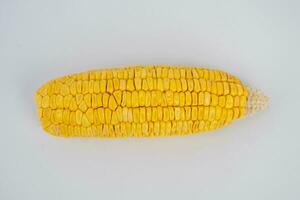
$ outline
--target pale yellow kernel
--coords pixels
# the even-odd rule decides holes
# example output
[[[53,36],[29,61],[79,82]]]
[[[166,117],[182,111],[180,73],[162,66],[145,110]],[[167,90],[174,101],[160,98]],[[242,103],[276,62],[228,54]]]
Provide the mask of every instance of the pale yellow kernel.
[[[198,105],[198,94],[196,92],[192,92],[192,105]]]
[[[81,125],[82,121],[81,123],[83,113],[81,112],[83,111],[77,110],[76,113],[76,121],[77,125]]]
[[[89,127],[91,124],[86,115],[87,114],[83,114],[82,119],[82,125],[85,127]]]
[[[142,90],[146,91],[150,88],[148,88],[147,80],[145,79],[144,79],[142,81]]]
[[[200,85],[201,89],[202,92],[206,91],[207,87],[206,86],[206,81],[207,80],[203,79],[198,80],[200,81]]]
[[[169,116],[170,120],[174,120],[175,116],[174,109],[173,107],[168,107],[169,111]]]
[[[48,108],[49,106],[49,98],[50,100],[49,96],[44,96],[42,99],[41,106],[42,104],[42,108]]]
[[[194,84],[193,79],[188,79],[187,81],[188,87],[188,91],[192,92],[194,89]]]
[[[222,109],[222,112],[221,116],[220,121],[225,122],[227,117],[227,109]]]
[[[209,108],[210,107],[206,106],[204,107],[203,118],[205,121],[208,120],[209,116]]]
[[[79,105],[83,99],[85,97],[81,94],[76,94],[75,96],[77,105]]]
[[[63,117],[62,115],[63,119],[64,120],[62,120],[64,124],[67,124],[65,125],[69,124],[70,118],[70,111],[68,110],[63,110]]]
[[[198,108],[198,120],[202,120],[204,116],[204,108],[205,107],[201,106],[199,107]]]
[[[230,89],[231,93],[232,96],[236,96],[237,94],[237,89],[236,84],[232,83],[228,84],[230,85]]]
[[[133,68],[129,68],[128,71],[128,77],[129,79],[133,79],[134,77],[134,69]]]
[[[87,105],[86,105],[85,101],[83,101],[78,105],[80,106],[78,106],[81,111],[84,112],[88,109]]]
[[[77,94],[76,93],[76,82],[72,82],[70,86],[70,93],[73,95]]]
[[[240,106],[240,101],[239,103],[240,97],[239,96],[235,96],[234,99],[234,107],[236,107]]]
[[[186,96],[185,100],[185,104],[187,105],[191,105],[192,101],[191,93],[189,92],[185,92],[185,98]]]
[[[190,120],[191,118],[191,107],[186,107],[184,108],[185,110],[185,118],[186,120]]]
[[[233,102],[234,104],[233,99],[234,98],[230,95],[227,95],[226,98],[226,103],[225,107],[228,108],[232,108],[233,106]]]
[[[35,102],[38,106],[39,107],[43,106],[42,105],[42,96],[38,94],[35,94]]]
[[[187,91],[188,87],[186,79],[181,79],[182,91]]]
[[[211,84],[211,93],[214,94],[218,94],[217,85],[218,84],[214,81],[212,81]]]
[[[134,81],[135,86],[136,90],[141,90],[142,86],[142,79],[140,78],[135,78]]]
[[[218,105],[218,96],[214,94],[212,94],[211,97],[211,105],[214,106]]]
[[[240,117],[244,116],[246,112],[246,109],[244,108],[240,108]]]
[[[223,82],[223,90],[224,88],[223,92],[224,90],[224,95],[226,95],[230,93],[229,85],[228,82]]]
[[[139,108],[140,116],[139,117],[139,121],[142,123],[146,121],[146,109],[144,108]]]
[[[154,122],[158,120],[157,111],[157,107],[153,107],[152,110],[152,121],[154,121]]]
[[[237,91],[237,95],[241,96],[243,93],[243,88],[240,84],[236,84]]]
[[[113,95],[116,101],[117,105],[120,105],[122,100],[122,92],[119,90],[116,91],[115,92],[114,90]]]
[[[76,89],[77,93],[81,93],[82,91],[82,81],[80,80],[76,82]]]
[[[70,124],[73,125],[77,125],[76,120],[76,113],[74,112],[70,112]]]
[[[51,118],[51,114],[52,110],[49,108],[45,108],[47,109],[42,109],[43,114],[42,112],[42,114],[43,118],[49,120]]]
[[[199,92],[198,97],[198,105],[204,105],[204,92]]]
[[[64,97],[60,95],[57,95],[56,98],[56,102],[57,108],[63,108],[64,106],[63,101]]]
[[[108,106],[111,110],[115,110],[117,107],[117,103],[113,95],[110,95],[109,99],[109,103]]]
[[[176,92],[177,90],[176,83],[175,79],[170,79],[170,89],[172,92]]]
[[[160,136],[165,136],[166,134],[166,123],[162,121],[161,123],[160,121]]]
[[[199,75],[196,69],[193,68],[192,71],[192,75],[194,79],[198,79],[199,77]]]
[[[240,106],[245,107],[246,105],[246,97],[244,96],[240,96],[240,102],[239,100]]]
[[[198,114],[197,111],[198,110],[196,106],[193,106],[192,109],[191,114],[191,118],[193,121],[197,120],[198,116],[196,115]]]
[[[148,121],[148,122],[152,120],[152,108],[150,107],[146,107],[146,121]]]
[[[214,70],[209,70],[209,79],[211,80],[215,80],[214,74]]]
[[[100,82],[100,92],[104,93],[105,91],[106,93],[106,85],[107,83],[105,79],[101,79]]]
[[[93,89],[94,93],[99,93],[100,91],[100,82],[98,81],[94,81],[94,88]]]
[[[155,68],[157,77],[160,78],[162,75],[162,68],[161,67],[157,67]]]
[[[188,79],[192,79],[193,78],[191,68],[186,68],[186,78]]]
[[[223,95],[223,84],[220,82],[215,83],[217,84],[217,94],[219,95]]]
[[[120,90],[126,90],[126,84],[127,86],[126,81],[125,79],[121,79],[120,82]]]
[[[212,106],[210,107],[209,108],[209,115],[208,120],[211,121],[215,120],[216,114],[216,108]]]
[[[117,112],[112,112],[111,123],[112,124],[114,125],[119,123],[118,114]]]
[[[170,85],[170,79],[169,78],[165,78],[161,81],[163,81],[163,89],[167,91],[168,89],[169,91]]]
[[[145,91],[141,90],[138,92],[138,97],[139,105],[141,106],[145,106],[145,100],[146,102],[145,96],[145,94],[146,96]]]
[[[102,99],[103,99],[102,94],[103,93],[99,93],[97,96],[97,105],[99,106],[103,106]]]
[[[129,122],[133,122],[133,109],[132,108],[128,108],[127,113],[127,121]]]
[[[226,97],[224,96],[220,96],[219,99],[219,106],[224,107],[225,107],[226,103]]]
[[[118,78],[114,78],[113,81],[113,86],[114,90],[119,90],[120,88],[120,80]]]
[[[70,106],[69,107],[71,111],[75,111],[76,110],[78,106],[77,106],[75,98],[71,98],[70,102]]]
[[[185,114],[186,116],[185,112],[185,109],[186,108],[182,107],[180,109],[180,120],[184,121],[185,119],[186,121]]]
[[[239,108],[235,108],[237,107],[233,108],[233,119],[238,119],[239,117],[239,113],[240,115],[239,110]]]
[[[159,136],[160,132],[160,123],[158,122],[154,122],[153,131],[156,136]]]
[[[111,116],[112,112],[110,109],[105,109],[105,122],[106,124],[110,124],[111,120]]]
[[[112,70],[108,70],[107,69],[106,74],[107,79],[112,79],[113,77],[113,75]]]
[[[165,94],[167,105],[173,105],[174,99],[174,93],[170,91],[167,91]]]
[[[228,109],[227,112],[226,122],[228,123],[229,122],[233,119],[233,114],[234,114],[232,109]]]
[[[168,78],[173,79],[174,77],[174,72],[172,68],[171,67],[168,71]]]
[[[175,107],[174,109],[175,115],[175,120],[178,120],[176,121],[180,120],[181,112],[179,107]]]
[[[56,109],[57,108],[56,101],[56,95],[51,95],[49,101],[49,107],[52,109]]]
[[[163,79],[159,78],[158,80],[157,78],[157,85],[156,83],[157,87],[157,88],[159,91],[163,91],[164,90]]]
[[[208,80],[206,82],[206,91],[210,92],[211,94],[212,81]]]
[[[221,76],[219,71],[216,70],[214,71],[215,75],[215,79],[216,81],[220,81],[221,80]]]
[[[223,72],[220,72],[222,82],[223,81],[227,81],[228,79],[227,73]]]
[[[216,115],[215,119],[218,120],[220,120],[222,112],[222,108],[220,106],[216,106]]]
[[[89,81],[85,80],[84,82],[83,80],[82,87],[82,94],[87,94],[89,91]]]
[[[147,78],[147,85],[149,90],[153,90],[154,88],[153,79],[151,78]]]
[[[171,133],[171,122],[169,121],[170,122],[166,122],[166,124],[165,131],[166,129],[165,135],[170,135]]]
[[[151,92],[149,91],[150,92],[146,92],[145,105],[146,107],[151,105]]]
[[[180,99],[179,94],[180,93],[176,92],[174,94],[174,104],[175,106],[179,106],[180,104]]]
[[[89,82],[89,93],[92,93],[90,94],[94,93],[94,82],[95,81],[91,80]]]
[[[102,98],[103,107],[108,107],[108,103],[109,97],[110,95],[107,93],[103,93]]]
[[[184,68],[181,68],[180,71],[180,76],[181,78],[185,78],[186,76],[186,72]]]
[[[132,107],[139,107],[139,95],[138,90],[137,92],[136,90],[132,92]]]
[[[91,102],[92,104],[91,99],[92,101],[91,96],[93,95],[89,94],[85,94],[87,95],[84,95],[84,100],[87,106],[87,107],[91,107]]]
[[[107,86],[106,91],[110,93],[113,93],[114,89],[113,85],[113,81],[110,79],[108,80],[107,81]]]
[[[179,79],[180,77],[180,72],[179,68],[174,68],[174,77],[175,79]]]
[[[181,106],[184,106],[185,104],[185,93],[184,92],[180,92],[179,95],[179,103],[180,101],[179,105]]]
[[[209,92],[205,92],[204,95],[204,105],[206,106],[210,105],[211,99],[211,94]]]
[[[158,121],[164,120],[163,119],[163,111],[162,107],[157,107],[157,117]]]
[[[93,115],[94,123],[95,125],[99,125],[100,124],[100,120],[98,114],[97,109],[94,109],[93,111]]]
[[[192,80],[194,81],[194,91],[198,93],[201,89],[199,80],[197,79]]]
[[[170,120],[170,116],[169,109],[166,107],[164,107],[163,110],[163,120],[165,121],[169,121]]]

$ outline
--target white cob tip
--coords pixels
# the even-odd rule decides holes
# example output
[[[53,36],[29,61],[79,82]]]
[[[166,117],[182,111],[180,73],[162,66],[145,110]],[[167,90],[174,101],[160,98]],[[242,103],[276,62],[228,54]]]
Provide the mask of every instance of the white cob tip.
[[[251,115],[258,112],[264,110],[267,106],[268,108],[269,103],[269,99],[262,91],[248,87],[248,95],[246,107],[246,115]]]

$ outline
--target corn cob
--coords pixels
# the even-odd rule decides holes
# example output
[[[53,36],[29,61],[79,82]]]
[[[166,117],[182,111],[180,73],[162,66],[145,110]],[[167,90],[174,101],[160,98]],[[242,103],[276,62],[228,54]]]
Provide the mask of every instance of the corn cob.
[[[161,66],[137,66],[122,68],[96,70],[64,76],[48,82],[38,89],[35,95],[35,101],[38,107],[38,116],[45,131],[55,136],[70,137],[136,137],[182,135],[212,130],[222,127],[246,115],[262,110],[267,104],[267,98],[261,93],[246,86],[236,77],[220,70],[211,70],[204,68],[174,66]]]

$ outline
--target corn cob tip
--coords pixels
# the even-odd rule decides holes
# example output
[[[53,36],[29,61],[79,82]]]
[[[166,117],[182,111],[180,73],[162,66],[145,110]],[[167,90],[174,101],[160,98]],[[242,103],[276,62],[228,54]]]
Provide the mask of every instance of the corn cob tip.
[[[246,107],[246,115],[251,115],[258,112],[264,110],[267,106],[268,108],[269,102],[269,98],[261,91],[257,89],[255,89],[248,87],[248,95]]]

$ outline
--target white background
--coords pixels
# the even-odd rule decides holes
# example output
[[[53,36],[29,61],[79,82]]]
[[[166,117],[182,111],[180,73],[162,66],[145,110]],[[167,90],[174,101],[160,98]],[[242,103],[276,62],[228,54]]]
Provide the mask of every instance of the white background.
[[[213,199],[269,199],[276,200],[300,198],[300,145],[299,110],[300,104],[299,58],[300,48],[300,3],[296,0],[282,0],[230,1],[212,0],[208,1],[152,0],[113,1],[37,0],[0,0],[0,62],[1,72],[0,85],[1,97],[0,102],[1,108],[0,121],[1,125],[0,154],[0,200],[59,199]],[[41,129],[36,113],[33,97],[35,90],[47,80],[70,73],[104,67],[128,65],[134,64],[171,64],[198,65],[226,70],[238,76],[246,83],[254,87],[262,89],[271,99],[270,108],[252,117],[243,119],[223,129],[206,134],[183,137],[149,138],[143,139],[66,139],[50,136]]]

